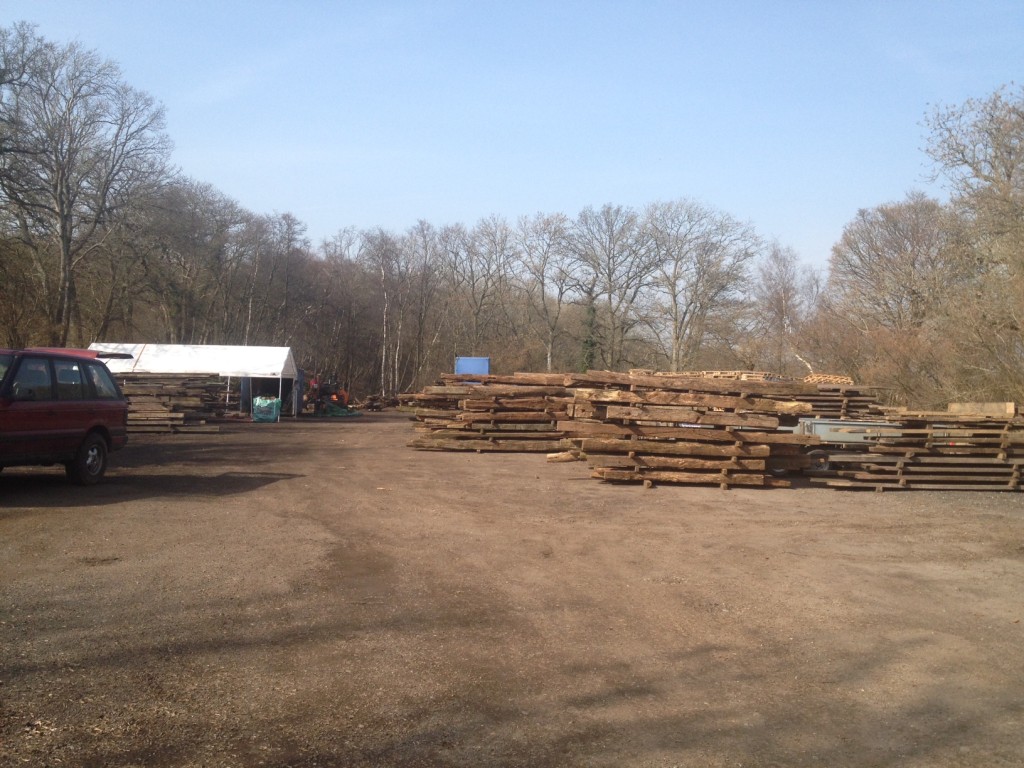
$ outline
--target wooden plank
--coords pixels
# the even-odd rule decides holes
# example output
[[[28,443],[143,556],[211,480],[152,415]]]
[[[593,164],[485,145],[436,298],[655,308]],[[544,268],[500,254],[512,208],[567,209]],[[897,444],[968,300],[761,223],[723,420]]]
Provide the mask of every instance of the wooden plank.
[[[742,474],[706,473],[662,471],[645,471],[641,472],[608,468],[596,468],[591,477],[608,481],[633,482],[654,482],[680,484],[708,484],[730,486],[763,486],[765,481],[764,474]]]
[[[494,429],[473,429],[459,430],[446,429],[442,430],[422,430],[421,434],[429,435],[440,440],[476,440],[491,439],[514,440],[549,440],[554,439],[561,440],[566,437],[563,433],[555,431],[513,431]]]
[[[820,444],[820,438],[815,435],[801,435],[785,432],[769,432],[739,429],[719,429],[712,427],[689,427],[607,423],[595,421],[566,420],[557,422],[556,428],[568,435],[583,437],[643,438],[673,440],[687,440],[717,442],[735,442],[803,446]]]
[[[1020,492],[1019,486],[1004,486],[969,484],[922,484],[908,483],[903,485],[870,481],[858,481],[841,478],[811,478],[811,482],[823,484],[833,488],[854,489],[873,489],[878,491],[891,490],[922,490],[945,491],[987,491]]]
[[[744,413],[734,413],[714,411],[702,414],[698,421],[700,425],[711,425],[729,427],[740,427],[762,429],[776,429],[780,423],[777,417],[760,414]]]
[[[899,463],[892,465],[867,462],[857,465],[858,468],[871,472],[908,472],[919,473],[923,472],[936,473],[965,474],[1012,474],[1020,471],[1020,464],[992,464],[988,463],[976,465],[960,464],[937,464]]]
[[[496,423],[495,424],[454,422],[445,423],[441,429],[451,431],[463,431],[472,433],[489,432],[521,433],[532,432],[544,432],[557,433],[561,436],[565,435],[555,429],[552,422],[536,423]]]
[[[415,418],[421,419],[438,418],[442,418],[452,419],[459,412],[455,410],[436,409],[422,408],[417,408],[412,412]]]
[[[704,412],[696,409],[672,406],[660,406],[634,405],[630,406],[608,405],[605,417],[610,420],[629,421],[672,422],[719,426],[733,426],[766,429],[778,428],[779,423],[777,417],[760,414],[752,414],[721,411]]]
[[[656,390],[672,390],[698,392],[758,395],[765,394],[785,395],[790,394],[813,394],[818,391],[816,386],[799,382],[764,382],[705,378],[680,375],[646,375],[592,370],[582,374],[565,374],[564,385],[568,387],[598,387],[612,385],[627,389],[633,387]]]
[[[448,397],[478,399],[496,397],[554,396],[565,396],[569,394],[565,387],[523,385],[509,384],[484,384],[478,385],[466,384],[460,385],[429,386],[422,389],[423,394]]]
[[[960,415],[978,415],[1013,418],[1017,413],[1017,407],[1015,402],[954,402],[948,404],[948,413]]]
[[[865,453],[863,454],[830,454],[830,462],[834,464],[851,464],[862,465],[870,463],[876,464],[933,465],[997,466],[1014,467],[1024,464],[1024,457],[1008,458],[1004,460],[999,460],[989,456],[937,456],[925,454],[919,454],[909,457],[897,454],[889,454]]]
[[[569,450],[573,447],[572,443],[566,440],[491,440],[487,439],[473,440],[464,440],[442,439],[430,437],[413,438],[408,444],[409,447],[426,450],[493,452],[526,452],[547,453]]]
[[[625,440],[609,438],[585,438],[578,441],[583,452],[588,454],[609,453],[617,454],[632,453],[643,455],[733,456],[746,457],[769,456],[770,446],[758,444],[743,444],[721,445],[710,443],[680,442],[667,442],[655,440]]]
[[[901,473],[886,473],[882,474],[862,471],[848,470],[841,470],[837,472],[837,476],[845,478],[863,481],[904,484],[908,482],[923,483],[930,481],[945,483],[953,483],[959,478],[955,475],[916,475],[909,478]],[[964,482],[976,484],[984,482],[984,478],[965,475],[958,477]],[[1006,484],[1015,482],[1013,478],[1001,477],[991,478],[992,483]]]
[[[658,456],[593,455],[587,457],[592,467],[652,469],[707,470],[721,470],[726,469],[752,471],[766,471],[766,459],[732,458],[721,459],[682,457]]]
[[[458,374],[446,373],[440,375],[441,381],[456,384],[476,382],[492,384],[551,386],[562,386],[565,374],[557,373],[516,372],[511,375],[489,374]]]
[[[809,403],[797,401],[781,401],[764,398],[721,395],[686,392],[656,391],[636,391],[601,389],[577,389],[574,393],[575,400],[596,403],[619,404],[635,404],[713,408],[767,413],[808,414],[813,410]]]
[[[554,422],[550,414],[545,412],[521,411],[499,411],[488,413],[467,412],[463,411],[457,414],[455,420],[463,423],[512,422]]]
[[[542,411],[550,404],[545,397],[528,396],[523,398],[503,397],[497,397],[474,399],[466,399],[458,401],[458,407],[463,410],[478,411],[498,410],[507,411],[511,410],[530,411]]]
[[[691,408],[668,406],[616,405],[606,405],[603,418],[610,420],[621,421],[640,421],[690,423],[696,424],[701,415],[702,411]]]

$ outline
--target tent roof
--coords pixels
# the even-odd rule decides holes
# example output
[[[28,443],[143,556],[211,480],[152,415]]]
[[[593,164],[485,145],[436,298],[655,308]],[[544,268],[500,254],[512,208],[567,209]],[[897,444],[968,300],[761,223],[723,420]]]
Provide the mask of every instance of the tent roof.
[[[203,345],[141,344],[96,342],[90,345],[89,350],[125,353],[131,354],[132,359],[116,359],[104,360],[108,368],[115,373],[134,373],[215,374],[226,377],[297,378],[297,371],[290,347]]]

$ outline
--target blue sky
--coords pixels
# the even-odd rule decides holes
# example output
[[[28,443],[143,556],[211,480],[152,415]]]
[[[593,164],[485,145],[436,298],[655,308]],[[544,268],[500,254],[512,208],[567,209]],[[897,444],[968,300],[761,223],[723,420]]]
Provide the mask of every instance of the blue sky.
[[[500,215],[510,220],[539,212],[575,215],[584,207],[613,203],[641,208],[651,202],[690,197],[753,224],[759,233],[794,248],[803,261],[820,267],[856,210],[902,199],[913,188],[943,197],[942,185],[930,183],[924,117],[933,106],[987,96],[1003,84],[1022,81],[1024,62],[1024,3],[1019,0],[921,1],[522,2],[377,2],[186,0],[41,0],[17,4],[0,0],[0,24],[31,21],[45,38],[61,42],[76,40],[119,63],[128,82],[165,104],[176,166],[258,213],[291,213],[304,223],[314,244],[348,226],[403,231],[421,218],[437,226]]]

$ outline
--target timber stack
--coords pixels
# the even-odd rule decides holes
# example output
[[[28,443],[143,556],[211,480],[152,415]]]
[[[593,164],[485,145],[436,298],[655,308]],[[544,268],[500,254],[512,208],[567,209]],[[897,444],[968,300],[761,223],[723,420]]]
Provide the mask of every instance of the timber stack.
[[[1019,491],[1021,468],[1024,463],[1024,420],[1017,413],[1014,403],[983,404],[953,403],[946,412],[912,411],[901,409],[890,413],[890,418],[899,420],[891,427],[862,428],[867,443],[866,452],[851,454],[831,453],[829,457],[830,476],[813,479],[834,488],[873,489],[880,492],[889,489],[914,489],[980,491]]]
[[[594,370],[583,374],[443,375],[439,384],[400,397],[400,409],[413,415],[418,433],[408,446],[423,450],[494,452],[544,452],[554,461],[588,457],[595,477],[610,481],[713,484],[723,486],[788,486],[778,475],[811,467],[806,448],[820,443],[818,436],[794,434],[791,429],[801,417],[854,418],[881,413],[875,397],[843,381],[808,382],[755,372],[666,373],[637,370],[627,373]]]
[[[795,424],[799,417],[812,415],[814,406],[795,397],[810,394],[816,387],[800,382],[718,376],[632,372],[589,371],[585,374],[571,374],[564,377],[574,394],[567,411],[569,419],[558,427],[573,438],[577,451],[591,464],[592,477],[606,481],[637,482],[649,487],[657,483],[720,485],[723,489],[738,486],[787,487],[790,482],[774,475],[811,466],[804,449],[819,442],[817,436],[780,431],[779,426]]]
[[[792,378],[766,372],[750,371],[707,371],[676,373],[655,372],[638,369],[629,372],[631,376],[650,376],[665,380],[695,378],[710,379],[721,382],[732,382],[740,390],[759,382],[765,385],[761,391],[766,398],[802,402],[810,405],[810,411],[804,415],[816,418],[860,420],[878,420],[886,418],[884,408],[877,396],[877,389],[855,385],[850,377],[827,374],[811,374],[802,379]]]
[[[118,382],[129,403],[128,416],[128,431],[135,433],[156,433],[218,431],[218,426],[207,424],[207,419],[223,412],[223,383],[219,377],[161,374],[122,373],[117,375]]]
[[[426,387],[420,393],[401,395],[399,409],[412,414],[419,434],[409,443],[410,447],[425,450],[492,452],[529,452],[548,453],[567,449],[570,445],[557,427],[558,422],[567,418],[566,407],[572,399],[561,374],[539,374],[517,373],[510,376],[486,375],[442,375],[440,385]]]

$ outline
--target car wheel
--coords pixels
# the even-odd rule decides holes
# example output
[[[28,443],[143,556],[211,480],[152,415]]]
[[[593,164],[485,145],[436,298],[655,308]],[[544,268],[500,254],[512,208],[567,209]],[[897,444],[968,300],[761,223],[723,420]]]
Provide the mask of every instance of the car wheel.
[[[819,449],[810,451],[808,455],[812,462],[809,469],[815,471],[826,471],[830,470],[830,458],[828,452]]]
[[[106,469],[108,451],[106,441],[99,435],[94,433],[87,436],[80,447],[74,460],[65,465],[68,478],[78,485],[94,485],[102,478]]]

